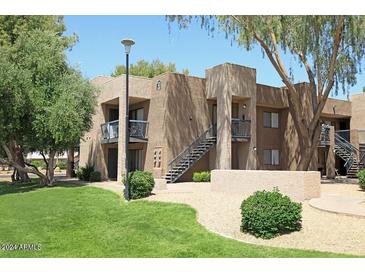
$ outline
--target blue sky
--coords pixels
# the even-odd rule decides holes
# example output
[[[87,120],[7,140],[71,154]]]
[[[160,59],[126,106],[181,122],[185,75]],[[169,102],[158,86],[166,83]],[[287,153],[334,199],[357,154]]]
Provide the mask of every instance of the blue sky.
[[[231,43],[225,37],[224,33],[215,33],[213,37],[208,36],[206,30],[200,28],[198,23],[193,23],[189,29],[181,30],[174,23],[171,28],[169,33],[168,24],[164,16],[65,16],[65,22],[67,29],[67,34],[74,33],[78,34],[79,41],[70,52],[66,53],[71,64],[79,67],[85,77],[91,79],[99,75],[110,75],[117,64],[124,64],[125,60],[124,50],[119,41],[123,38],[133,38],[137,43],[133,46],[130,56],[130,62],[133,63],[140,59],[145,59],[151,61],[157,58],[164,62],[175,62],[178,72],[187,67],[191,75],[204,77],[205,69],[221,63],[228,62],[256,68],[258,83],[276,86],[282,86],[283,84],[268,59],[264,57],[259,46],[248,52]],[[308,81],[305,72],[294,59],[285,56],[284,61],[288,67],[292,65],[294,69],[295,81]],[[360,92],[365,84],[365,74],[358,75],[358,84],[350,89],[350,92]],[[338,98],[346,98],[340,90]]]

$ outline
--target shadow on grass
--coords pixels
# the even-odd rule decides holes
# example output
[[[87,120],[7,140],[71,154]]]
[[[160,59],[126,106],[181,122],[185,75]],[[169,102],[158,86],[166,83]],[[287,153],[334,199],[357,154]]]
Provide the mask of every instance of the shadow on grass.
[[[29,192],[42,188],[63,187],[81,187],[86,185],[85,183],[77,180],[63,181],[56,182],[53,187],[45,186],[41,186],[40,184],[40,180],[38,179],[31,179],[31,182],[25,182],[27,183],[21,182],[10,183],[8,182],[0,182],[0,195],[3,195],[17,193],[22,193]]]

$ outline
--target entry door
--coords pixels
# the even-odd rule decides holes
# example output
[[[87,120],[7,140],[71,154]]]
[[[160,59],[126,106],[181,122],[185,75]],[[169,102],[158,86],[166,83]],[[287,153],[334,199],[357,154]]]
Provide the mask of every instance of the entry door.
[[[130,120],[139,120],[143,121],[144,119],[144,108],[140,108],[138,109],[132,110],[129,112],[129,116]]]
[[[213,132],[214,136],[218,135],[217,134],[217,106],[215,103],[212,107],[212,116]]]
[[[109,121],[114,121],[119,119],[119,109],[109,109]]]
[[[213,125],[216,125],[217,121],[217,106],[215,103],[212,108],[212,121]]]
[[[108,170],[109,178],[112,179],[117,179],[117,175],[118,157],[118,149],[116,148],[109,148],[108,151]]]
[[[139,149],[132,149],[134,150],[129,150],[129,171],[142,170],[143,170],[143,150]]]

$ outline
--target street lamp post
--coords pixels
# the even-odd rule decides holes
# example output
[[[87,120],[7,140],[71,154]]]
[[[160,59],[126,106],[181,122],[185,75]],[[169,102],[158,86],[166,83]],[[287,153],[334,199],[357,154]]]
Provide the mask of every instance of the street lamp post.
[[[124,45],[125,49],[126,59],[126,86],[125,101],[126,105],[125,120],[125,188],[124,195],[126,200],[130,199],[129,191],[128,170],[129,169],[128,162],[128,155],[129,133],[129,57],[131,46],[135,44],[135,42],[131,39],[124,39],[120,42]]]

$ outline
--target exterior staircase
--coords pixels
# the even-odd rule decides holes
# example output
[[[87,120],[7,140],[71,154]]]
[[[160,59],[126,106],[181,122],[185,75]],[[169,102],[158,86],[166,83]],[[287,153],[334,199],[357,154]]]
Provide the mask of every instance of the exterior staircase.
[[[167,183],[173,183],[177,181],[187,170],[199,160],[215,145],[216,141],[216,137],[214,133],[214,126],[209,126],[211,127],[207,130],[195,140],[176,157],[168,164],[168,171],[163,178],[166,179]]]
[[[335,143],[334,150],[335,154],[345,161],[344,165],[346,169],[347,173],[347,177],[353,178],[357,178],[357,173],[360,169],[365,167],[365,161],[364,157],[360,158],[360,151],[348,141],[337,133],[335,133]]]

